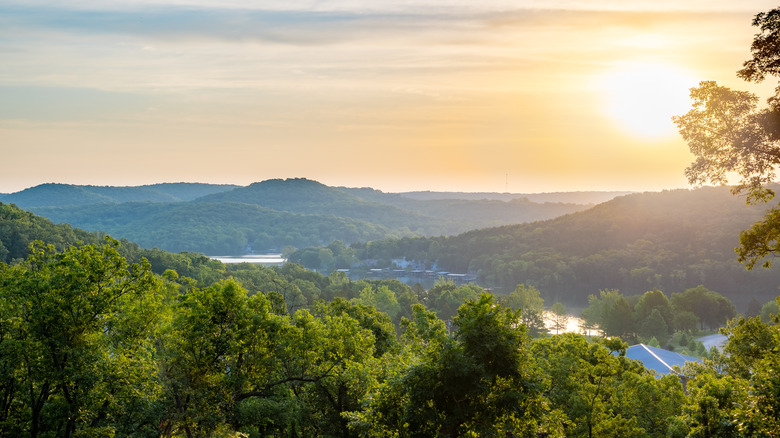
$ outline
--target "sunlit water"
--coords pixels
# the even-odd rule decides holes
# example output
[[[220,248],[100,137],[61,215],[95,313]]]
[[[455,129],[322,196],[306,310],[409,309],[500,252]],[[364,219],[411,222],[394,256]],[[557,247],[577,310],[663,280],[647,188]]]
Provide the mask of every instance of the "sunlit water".
[[[209,256],[210,259],[217,260],[223,263],[248,263],[266,265],[281,265],[287,261],[283,258],[281,254],[252,254],[254,255],[232,256]]]
[[[590,336],[598,334],[596,330],[585,331],[581,326],[583,321],[581,318],[570,315],[567,315],[568,318],[566,328],[562,333],[566,333],[568,332],[588,335]],[[553,327],[552,316],[552,312],[545,312],[545,325],[548,330],[548,333],[552,334],[556,334]]]
[[[254,255],[232,256],[209,256],[210,259],[217,260],[223,263],[229,264],[238,263],[246,263],[259,264],[267,266],[282,265],[287,261],[279,254],[252,254]],[[569,314],[566,328],[564,332],[576,333],[590,335],[597,335],[595,330],[587,332],[581,328],[582,319]],[[422,285],[426,288],[430,288],[433,284],[433,280],[428,279],[408,278],[403,277],[398,279],[403,282],[409,284],[413,284],[414,282],[429,283]],[[545,312],[545,324],[550,334],[555,334],[553,327],[552,316],[551,312]],[[363,277],[359,276],[354,276],[353,280],[357,280]]]

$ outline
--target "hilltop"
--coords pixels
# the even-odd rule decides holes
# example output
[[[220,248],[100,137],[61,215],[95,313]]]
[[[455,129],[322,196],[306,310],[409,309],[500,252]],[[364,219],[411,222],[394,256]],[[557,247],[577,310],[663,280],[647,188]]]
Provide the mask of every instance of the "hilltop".
[[[12,203],[58,223],[67,223],[84,230],[104,232],[135,241],[144,246],[176,251],[193,251],[214,254],[242,254],[248,252],[280,251],[286,246],[328,245],[336,240],[349,243],[393,237],[451,235],[478,228],[546,219],[589,208],[590,204],[562,203],[535,203],[522,198],[509,201],[485,200],[450,200],[420,201],[371,189],[355,189],[329,186],[307,179],[268,180],[245,186],[213,185],[192,183],[162,184],[134,187],[109,187],[45,184],[0,197],[0,202]]]
[[[629,194],[612,199],[586,210],[543,221],[480,229],[446,237],[388,239],[355,248],[355,256],[367,263],[389,266],[392,260],[404,259],[417,265],[452,272],[475,274],[482,285],[493,287],[498,291],[511,291],[518,284],[534,285],[551,299],[584,305],[588,295],[603,289],[617,288],[627,294],[640,294],[655,287],[671,293],[702,284],[739,302],[743,297],[758,296],[764,299],[775,296],[780,279],[780,271],[760,269],[748,271],[736,261],[734,249],[739,244],[739,234],[762,216],[765,206],[746,206],[743,198],[732,196],[727,187]]]
[[[163,183],[150,185],[125,187],[105,186],[77,185],[53,183],[46,183],[17,192],[9,194],[0,194],[0,202],[12,203],[22,208],[43,207],[56,207],[105,203],[144,202],[171,202],[188,201],[218,192],[234,189],[239,186],[195,183]]]

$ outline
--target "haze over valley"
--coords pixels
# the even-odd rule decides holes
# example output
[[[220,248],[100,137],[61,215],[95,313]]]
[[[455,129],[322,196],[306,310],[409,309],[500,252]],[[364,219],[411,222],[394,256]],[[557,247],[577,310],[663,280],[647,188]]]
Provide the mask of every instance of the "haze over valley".
[[[370,271],[400,269],[394,276],[403,276],[408,282],[430,284],[440,275],[411,274],[427,270],[455,273],[503,295],[521,283],[539,288],[545,298],[575,306],[585,306],[588,295],[614,288],[628,294],[640,294],[648,290],[682,291],[700,284],[718,291],[744,307],[753,298],[765,301],[775,296],[780,277],[776,269],[747,271],[738,261],[733,249],[739,244],[739,233],[761,217],[765,206],[746,206],[743,198],[732,195],[726,187],[639,193],[613,192],[590,192],[527,194],[433,192],[387,193],[369,188],[330,187],[309,179],[266,180],[246,186],[178,183],[131,187],[85,186],[45,184],[0,197],[0,202],[16,204],[52,221],[138,243],[141,247],[218,256],[284,252],[291,261],[327,274],[340,268],[370,279]]]

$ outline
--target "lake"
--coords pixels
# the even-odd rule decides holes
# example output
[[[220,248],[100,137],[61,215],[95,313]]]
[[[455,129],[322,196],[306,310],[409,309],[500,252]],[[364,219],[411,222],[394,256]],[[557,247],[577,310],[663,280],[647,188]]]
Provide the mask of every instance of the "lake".
[[[209,256],[210,259],[217,260],[223,263],[248,263],[265,265],[267,266],[284,264],[287,260],[282,257],[282,254],[251,254],[253,255],[233,256]]]

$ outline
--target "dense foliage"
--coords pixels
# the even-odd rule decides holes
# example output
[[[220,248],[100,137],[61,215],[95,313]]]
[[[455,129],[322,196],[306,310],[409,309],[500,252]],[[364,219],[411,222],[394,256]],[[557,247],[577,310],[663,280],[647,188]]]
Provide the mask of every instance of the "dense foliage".
[[[620,197],[585,211],[546,221],[477,230],[450,237],[388,239],[350,246],[351,255],[365,262],[372,261],[379,266],[389,266],[395,259],[404,259],[451,272],[473,272],[478,275],[479,283],[507,293],[518,284],[533,285],[545,294],[546,299],[581,306],[586,304],[588,295],[603,289],[618,289],[629,295],[640,294],[655,288],[671,293],[702,285],[725,295],[742,306],[754,295],[764,302],[774,296],[780,279],[780,271],[769,269],[750,273],[737,262],[733,249],[738,243],[739,232],[762,214],[761,207],[746,207],[742,201],[730,195],[727,187],[637,194]],[[297,254],[292,258],[310,267],[325,267],[309,264]],[[306,254],[311,249],[301,249],[299,255]]]
[[[244,187],[187,183],[163,184],[135,187],[106,187],[45,184],[8,195],[0,195],[0,201],[15,204],[60,223],[67,223],[83,229],[104,232],[134,241],[146,247],[156,247],[171,251],[196,251],[215,255],[244,254],[248,251],[280,251],[287,245],[298,247],[327,245],[336,240],[349,243],[403,236],[452,234],[475,228],[544,219],[584,209],[587,205],[568,203],[534,203],[526,199],[500,200],[461,200],[443,199],[422,201],[374,190],[331,187],[306,179],[267,180]]]
[[[277,269],[241,264],[231,267],[194,255],[148,251],[156,260],[128,263],[122,253],[138,258],[145,250],[108,239],[105,243],[57,248],[34,243],[25,261],[0,266],[0,436],[262,437],[508,436],[593,437],[620,436],[776,436],[780,387],[776,372],[780,331],[776,314],[770,324],[757,318],[734,318],[724,331],[732,336],[723,356],[685,370],[683,380],[674,375],[658,378],[624,355],[626,344],[616,338],[591,339],[573,334],[531,336],[522,315],[544,305],[535,289],[523,286],[504,299],[483,293],[479,288],[442,282],[427,291],[392,281],[352,282],[339,273],[326,277],[291,264]],[[650,291],[628,308],[632,315],[656,315],[685,308],[685,300]],[[503,301],[525,308],[504,307]],[[708,290],[685,293],[709,295]]]
[[[689,339],[690,335],[706,329],[715,331],[737,315],[735,307],[730,300],[715,291],[710,291],[702,286],[698,286],[679,293],[672,293],[671,299],[658,289],[648,291],[640,296],[624,296],[619,290],[602,290],[598,295],[590,294],[588,306],[582,311],[583,325],[585,329],[596,330],[607,337],[618,337],[633,343],[638,341],[663,347],[671,350],[678,346],[683,354],[705,357],[709,354],[704,346]]]
[[[29,253],[29,245],[36,240],[44,241],[60,249],[80,242],[85,243],[97,243],[99,240],[97,236],[72,227],[67,224],[56,225],[47,219],[40,217],[11,205],[0,203],[0,263],[10,263],[11,261],[25,259]]]
[[[163,204],[149,203],[124,203],[109,206],[98,204],[74,208],[63,207],[37,208],[36,212],[54,220],[71,223],[85,228],[103,231],[126,238],[146,247],[156,247],[170,251],[195,251],[213,255],[244,254],[248,248],[281,249],[288,245],[300,247],[311,245],[321,245],[335,241],[364,241],[396,235],[392,230],[368,222],[341,217],[322,215],[307,215],[278,211],[258,206],[232,202],[214,203],[207,202]]]
[[[167,202],[188,201],[223,191],[231,190],[239,186],[196,183],[162,183],[150,185],[130,187],[100,186],[83,186],[66,184],[46,183],[11,194],[0,194],[0,201],[7,203],[13,203],[25,208],[38,207],[59,207],[73,205],[84,205],[100,203],[150,202]]]
[[[723,184],[737,177],[740,182],[733,188],[734,193],[747,193],[747,203],[752,204],[770,202],[774,197],[777,190],[769,185],[776,181],[776,173],[780,160],[780,87],[775,88],[775,94],[767,100],[767,107],[759,108],[757,95],[749,92],[732,90],[713,81],[702,81],[699,86],[691,89],[692,109],[685,114],[674,118],[681,135],[688,145],[695,158],[693,163],[685,170],[690,184]],[[760,30],[754,37],[751,47],[752,56],[736,74],[746,81],[761,82],[769,76],[780,77],[780,7],[757,14],[751,24]],[[741,233],[738,251],[740,260],[750,269],[763,260],[765,267],[771,266],[772,256],[780,253],[780,204],[769,209],[763,217]]]

